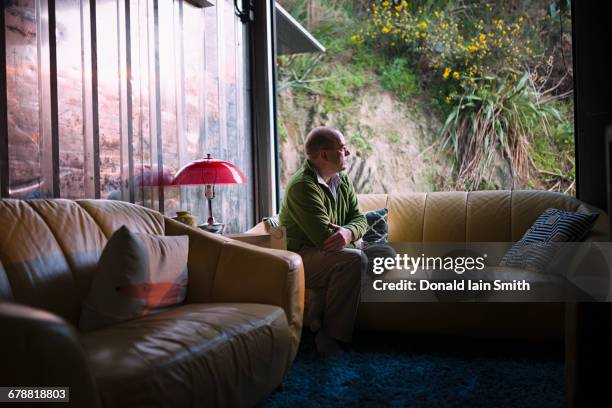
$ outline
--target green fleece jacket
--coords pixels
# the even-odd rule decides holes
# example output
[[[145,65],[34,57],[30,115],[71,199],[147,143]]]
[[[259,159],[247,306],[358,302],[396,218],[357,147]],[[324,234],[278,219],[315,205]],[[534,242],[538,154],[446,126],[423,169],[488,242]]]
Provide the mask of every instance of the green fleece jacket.
[[[313,247],[322,248],[325,241],[333,234],[333,230],[327,225],[331,223],[342,226],[352,231],[354,241],[360,239],[366,231],[367,225],[365,216],[359,211],[357,199],[352,183],[347,175],[343,173],[339,174],[341,182],[337,189],[335,200],[328,188],[318,182],[316,171],[309,161],[305,160],[304,164],[289,180],[279,214],[279,221],[281,225],[286,226],[288,240],[287,245],[289,250],[296,251],[304,247]]]

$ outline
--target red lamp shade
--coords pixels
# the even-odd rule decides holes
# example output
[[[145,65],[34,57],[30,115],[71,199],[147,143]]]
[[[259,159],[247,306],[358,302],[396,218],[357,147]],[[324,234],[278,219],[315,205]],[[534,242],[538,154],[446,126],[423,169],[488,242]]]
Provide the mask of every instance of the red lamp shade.
[[[246,178],[241,171],[237,169],[234,165],[226,161],[212,158],[209,153],[206,158],[194,161],[186,165],[179,170],[175,176],[173,184],[178,185],[204,185],[227,184],[241,184],[246,182]]]

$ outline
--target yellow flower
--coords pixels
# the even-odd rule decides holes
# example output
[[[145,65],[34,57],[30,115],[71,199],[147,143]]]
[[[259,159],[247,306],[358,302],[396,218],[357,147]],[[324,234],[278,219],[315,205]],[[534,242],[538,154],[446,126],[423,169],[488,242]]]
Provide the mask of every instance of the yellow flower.
[[[458,80],[460,77],[460,76],[459,72],[455,71],[454,71],[452,75],[454,79]]]
[[[389,28],[385,27],[384,26],[381,30],[382,33],[387,33],[391,30]]]
[[[444,71],[442,75],[444,79],[447,79],[449,76],[451,72],[451,69],[447,67]]]
[[[428,26],[427,23],[423,22],[424,23],[419,23],[417,26],[417,28],[422,29],[427,29]]]

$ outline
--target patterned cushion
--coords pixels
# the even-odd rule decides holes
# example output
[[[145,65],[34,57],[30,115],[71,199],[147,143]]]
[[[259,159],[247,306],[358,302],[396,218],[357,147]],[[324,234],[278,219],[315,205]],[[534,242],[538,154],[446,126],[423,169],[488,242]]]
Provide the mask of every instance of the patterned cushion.
[[[270,217],[264,217],[263,220],[265,231],[270,234],[271,229],[275,227],[279,227],[280,226],[280,222],[279,221],[278,216],[274,216]]]
[[[509,249],[500,262],[500,266],[515,267],[537,272],[544,272],[557,251],[558,247],[555,243],[580,241],[587,235],[597,218],[599,214],[589,214],[566,211],[551,208],[543,212],[520,240]]]
[[[123,226],[111,236],[104,249],[99,260],[98,269],[94,277],[89,294],[83,304],[79,325],[82,330],[91,330],[96,329],[165,309],[170,306],[182,303],[185,299],[187,286],[187,260],[189,243],[188,236],[162,236],[140,233],[131,233],[127,227]]]
[[[367,218],[368,227],[363,237],[364,248],[374,244],[378,244],[387,243],[388,233],[388,208],[383,208],[381,209],[373,210],[365,213],[366,220]]]

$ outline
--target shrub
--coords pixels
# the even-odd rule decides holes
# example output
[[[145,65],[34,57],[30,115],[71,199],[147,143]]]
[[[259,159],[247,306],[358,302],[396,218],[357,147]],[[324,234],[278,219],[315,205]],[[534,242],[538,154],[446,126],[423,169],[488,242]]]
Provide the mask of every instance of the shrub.
[[[550,140],[557,134],[554,130],[567,123],[549,101],[556,99],[543,96],[548,92],[534,85],[538,73],[528,70],[534,54],[533,34],[538,32],[534,25],[528,25],[526,16],[496,16],[492,4],[484,2],[425,1],[421,2],[375,0],[370,4],[367,28],[351,38],[358,44],[365,43],[387,55],[395,55],[395,71],[405,68],[397,63],[408,58],[416,62],[421,81],[438,102],[447,117],[441,135],[454,154],[456,169],[456,186],[460,188],[475,189],[490,185],[484,175],[489,174],[495,157],[502,157],[510,163],[513,186],[525,186],[536,169],[548,188],[559,188],[569,180],[561,176],[570,173],[567,157],[562,158],[563,166],[550,166]],[[396,88],[405,82],[395,73],[385,77],[386,87]],[[540,148],[533,148],[536,139]]]
[[[381,74],[382,84],[384,88],[393,92],[398,96],[401,101],[408,101],[413,96],[417,94],[419,89],[416,77],[412,70],[408,66],[407,60],[403,58],[395,58],[388,64],[382,65],[381,70],[382,70]]]
[[[524,74],[517,83],[499,78],[494,80],[487,78],[476,81],[457,96],[452,109],[445,122],[442,132],[445,142],[451,146],[455,156],[458,184],[466,186],[477,186],[486,179],[496,151],[501,153],[511,164],[514,186],[525,185],[536,166],[532,158],[533,149],[532,144],[535,139],[550,137],[550,119],[560,120],[559,112],[551,106],[541,105],[537,102],[539,95],[530,81],[528,74]]]
[[[356,43],[367,42],[387,54],[409,56],[420,62],[423,75],[427,80],[443,83],[448,95],[452,92],[457,92],[468,85],[488,76],[498,76],[502,70],[508,69],[522,71],[523,58],[534,53],[525,32],[526,19],[521,17],[511,22],[505,22],[500,18],[490,17],[487,22],[481,18],[491,6],[486,3],[468,3],[464,6],[452,8],[431,10],[416,6],[414,2],[393,2],[385,0],[375,0],[370,6],[370,17],[366,30],[352,37]],[[512,75],[510,79],[517,82],[519,75]]]

